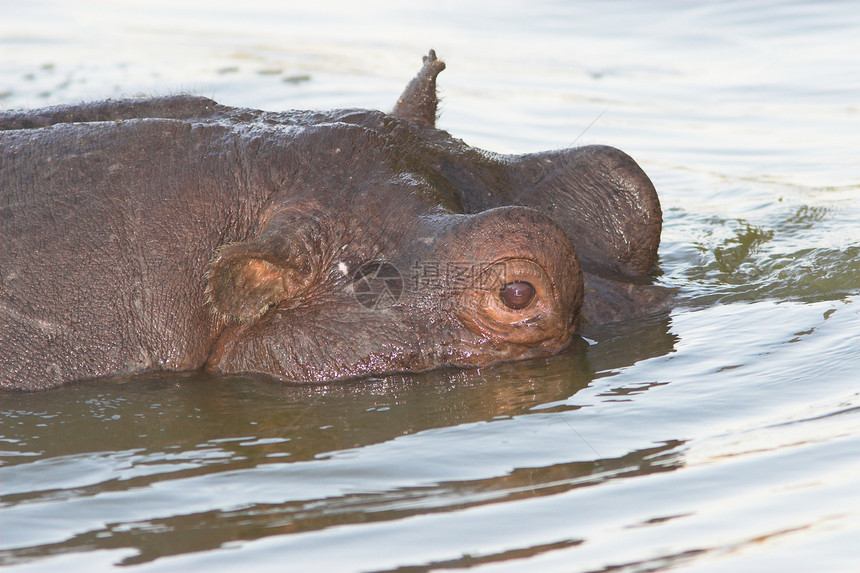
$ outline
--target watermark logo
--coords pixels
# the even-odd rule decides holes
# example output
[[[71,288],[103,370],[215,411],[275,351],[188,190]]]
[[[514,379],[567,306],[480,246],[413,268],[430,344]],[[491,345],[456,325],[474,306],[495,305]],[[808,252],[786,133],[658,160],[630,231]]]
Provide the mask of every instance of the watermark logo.
[[[385,261],[370,261],[360,266],[353,274],[353,280],[352,284],[354,297],[363,307],[375,310],[389,308],[398,302],[404,290],[404,280],[398,269],[393,265]]]
[[[505,283],[505,265],[495,265],[491,262],[476,262],[420,261],[415,263],[411,270],[412,285],[415,290],[426,289],[444,289],[450,291],[461,291],[469,289],[477,285],[483,288],[488,284]]]
[[[398,302],[406,290],[425,291],[464,292],[474,288],[484,289],[491,285],[501,285],[507,283],[505,266],[486,262],[479,263],[465,262],[418,261],[410,269],[405,278],[396,266],[385,260],[375,260],[362,264],[352,275],[351,291],[356,300],[364,307],[375,310],[389,308]]]

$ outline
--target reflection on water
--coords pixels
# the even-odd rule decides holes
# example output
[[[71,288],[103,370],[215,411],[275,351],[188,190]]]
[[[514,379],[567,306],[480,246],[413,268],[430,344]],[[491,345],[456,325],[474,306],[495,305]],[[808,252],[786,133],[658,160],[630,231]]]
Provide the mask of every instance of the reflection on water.
[[[141,569],[236,571],[253,564],[255,570],[380,571],[462,568],[523,571],[652,571],[665,570],[848,571],[860,560],[854,547],[860,531],[860,397],[856,382],[860,361],[860,183],[856,152],[860,147],[860,76],[852,73],[860,43],[860,9],[839,2],[733,3],[494,3],[346,3],[97,0],[0,2],[0,107],[24,107],[128,95],[192,91],[234,105],[276,110],[359,106],[388,109],[430,46],[449,62],[440,82],[444,98],[440,126],[475,146],[519,153],[586,143],[609,143],[631,153],[656,182],[666,214],[658,282],[681,293],[671,313],[583,331],[587,340],[559,356],[480,370],[451,370],[347,384],[295,386],[256,377],[169,375],[91,382],[41,393],[0,396],[0,563],[9,569],[56,571],[99,570],[121,563]]]
[[[576,395],[595,375],[583,350],[573,349],[564,355],[481,371],[462,370],[374,380],[363,384],[285,385],[264,377],[219,377],[203,375],[163,375],[87,383],[37,394],[10,394],[4,414],[7,425],[6,440],[17,452],[2,470],[7,519],[35,520],[49,507],[54,523],[73,519],[83,522],[64,535],[32,531],[4,535],[4,557],[10,561],[78,549],[136,547],[140,553],[123,563],[147,562],[160,556],[220,547],[223,543],[363,522],[371,515],[377,520],[398,519],[412,514],[468,507],[557,493],[619,477],[671,470],[675,462],[663,463],[659,455],[680,445],[674,441],[611,458],[592,458],[598,454],[559,413],[576,411],[578,407],[544,407]],[[502,458],[447,468],[453,452],[445,435],[451,427],[493,447],[508,434],[503,426],[524,416],[540,416],[539,432],[549,418],[559,418],[552,433],[564,441],[544,444],[532,467],[513,468]],[[588,453],[583,459],[542,465],[541,458],[555,458],[555,448]],[[418,464],[413,457],[413,447],[429,449]],[[175,495],[182,495],[184,511],[175,515]],[[58,499],[68,500],[59,511],[54,507]],[[167,483],[172,491],[166,499],[162,491]],[[102,514],[94,522],[81,516]],[[110,507],[108,520],[99,507]]]
[[[682,270],[689,287],[699,290],[696,300],[700,304],[710,304],[714,302],[751,301],[769,298],[785,300],[821,301],[839,299],[856,292],[860,275],[860,251],[856,241],[852,244],[825,246],[815,234],[823,227],[840,224],[832,220],[830,209],[822,206],[799,205],[778,218],[770,218],[763,226],[741,219],[727,220],[720,218],[712,218],[702,224],[692,245],[698,252],[697,263]]]

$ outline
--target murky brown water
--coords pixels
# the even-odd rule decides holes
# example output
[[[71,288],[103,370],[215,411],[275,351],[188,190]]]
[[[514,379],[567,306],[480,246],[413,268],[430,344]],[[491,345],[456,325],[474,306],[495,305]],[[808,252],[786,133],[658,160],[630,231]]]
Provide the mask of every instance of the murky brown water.
[[[671,315],[588,332],[593,346],[561,356],[478,371],[453,371],[329,386],[285,386],[263,378],[181,375],[81,384],[43,393],[0,396],[0,562],[10,571],[91,571],[132,564],[132,570],[415,571],[470,568],[482,571],[860,571],[860,257],[860,9],[849,3],[440,2],[413,4],[125,0],[0,2],[0,105],[9,108],[113,97],[193,91],[232,105],[266,108],[390,107],[430,46],[449,63],[440,80],[444,100],[440,125],[468,143],[495,151],[524,152],[587,143],[608,143],[630,152],[654,179],[665,209],[661,281],[682,293]]]

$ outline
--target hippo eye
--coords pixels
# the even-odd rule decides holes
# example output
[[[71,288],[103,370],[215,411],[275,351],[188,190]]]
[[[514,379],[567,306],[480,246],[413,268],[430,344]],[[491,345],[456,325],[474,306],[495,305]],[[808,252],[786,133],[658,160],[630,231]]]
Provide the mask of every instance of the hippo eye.
[[[523,281],[513,281],[503,285],[500,290],[500,296],[503,303],[509,308],[516,310],[522,309],[529,305],[533,299],[536,293],[535,288],[531,283]]]
[[[467,329],[476,334],[489,337],[493,340],[519,344],[523,343],[530,344],[563,322],[560,328],[566,329],[571,318],[564,315],[553,285],[544,269],[532,260],[520,258],[498,260],[487,266],[471,287],[462,290],[458,315]]]

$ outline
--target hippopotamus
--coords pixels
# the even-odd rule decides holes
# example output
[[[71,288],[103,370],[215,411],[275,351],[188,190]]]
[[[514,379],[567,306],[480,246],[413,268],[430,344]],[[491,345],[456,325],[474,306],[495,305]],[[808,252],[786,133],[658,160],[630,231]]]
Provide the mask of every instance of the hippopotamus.
[[[437,128],[436,78],[445,65],[432,51],[389,113],[362,109],[274,112],[230,107],[193,95],[106,101],[0,113],[0,387],[33,391],[83,379],[161,371],[207,370],[218,373],[264,373],[289,382],[321,382],[427,370],[442,366],[471,367],[553,354],[567,348],[583,326],[627,320],[660,304],[652,283],[662,222],[658,193],[645,173],[627,154],[608,146],[590,146],[522,155],[501,155],[477,149]]]

